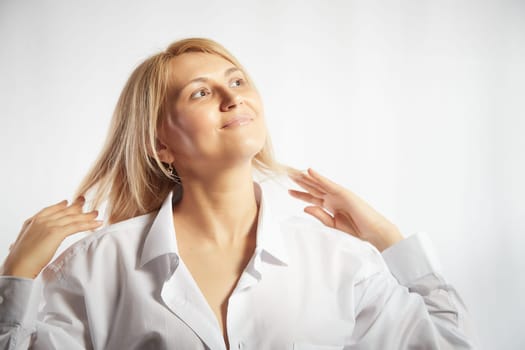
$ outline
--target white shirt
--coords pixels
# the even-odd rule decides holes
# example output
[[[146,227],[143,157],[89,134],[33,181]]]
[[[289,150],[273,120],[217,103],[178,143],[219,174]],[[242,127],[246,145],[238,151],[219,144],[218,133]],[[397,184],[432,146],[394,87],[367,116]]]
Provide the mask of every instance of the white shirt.
[[[228,301],[227,326],[230,349],[465,349],[473,347],[465,307],[452,286],[445,281],[438,271],[423,235],[413,235],[380,253],[371,245],[344,233],[326,227],[312,219],[292,216],[273,210],[289,200],[288,194],[270,195],[263,186],[259,199],[260,206],[255,251]],[[90,235],[69,248],[42,272],[44,300],[39,300],[38,283],[29,278],[0,277],[0,348],[5,349],[170,349],[225,349],[223,336],[216,317],[178,253],[172,213],[172,197],[171,193],[158,211],[111,225]]]

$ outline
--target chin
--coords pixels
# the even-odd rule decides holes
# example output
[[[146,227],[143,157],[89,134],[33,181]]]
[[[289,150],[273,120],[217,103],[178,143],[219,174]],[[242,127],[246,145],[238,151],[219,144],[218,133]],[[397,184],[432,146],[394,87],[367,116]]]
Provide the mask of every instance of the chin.
[[[225,151],[228,158],[233,159],[242,160],[253,159],[264,147],[266,139],[257,137],[258,138],[246,138],[239,142],[234,143],[230,143]]]
[[[254,157],[262,150],[264,146],[265,140],[262,140],[262,142],[258,140],[258,142],[247,142],[242,148],[242,152],[246,154],[248,156]]]

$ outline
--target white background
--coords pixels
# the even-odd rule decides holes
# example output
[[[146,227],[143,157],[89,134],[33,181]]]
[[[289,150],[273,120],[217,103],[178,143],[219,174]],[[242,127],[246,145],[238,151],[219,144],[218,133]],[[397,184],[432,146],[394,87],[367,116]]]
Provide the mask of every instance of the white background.
[[[0,101],[1,217],[0,256],[3,260],[23,221],[43,207],[70,196],[100,150],[117,97],[132,69],[147,56],[165,48],[171,41],[190,36],[206,36],[221,42],[241,60],[256,82],[264,100],[267,120],[279,160],[300,168],[311,166],[359,194],[408,234],[425,230],[434,242],[448,279],[456,286],[471,311],[484,349],[516,349],[525,347],[524,254],[525,140],[525,2],[516,1],[409,0],[339,1],[99,1],[26,1],[4,0],[0,2]]]

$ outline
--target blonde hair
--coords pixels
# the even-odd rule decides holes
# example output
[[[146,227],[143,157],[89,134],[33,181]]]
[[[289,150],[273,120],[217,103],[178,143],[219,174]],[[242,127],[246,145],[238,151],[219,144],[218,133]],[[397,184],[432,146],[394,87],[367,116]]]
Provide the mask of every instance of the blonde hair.
[[[227,60],[240,69],[249,77],[235,57],[219,44],[211,40],[202,38],[189,38],[172,43],[167,49],[148,58],[133,71],[122,91],[114,111],[108,135],[100,155],[79,186],[76,196],[90,194],[91,207],[95,208],[106,201],[106,213],[110,224],[159,209],[164,199],[175,186],[182,186],[179,180],[165,169],[155,150],[158,126],[163,117],[170,79],[169,63],[172,58],[188,52],[201,52],[217,55]],[[253,166],[264,174],[292,172],[290,167],[279,164],[274,158],[270,139],[267,134],[265,145],[253,160]]]

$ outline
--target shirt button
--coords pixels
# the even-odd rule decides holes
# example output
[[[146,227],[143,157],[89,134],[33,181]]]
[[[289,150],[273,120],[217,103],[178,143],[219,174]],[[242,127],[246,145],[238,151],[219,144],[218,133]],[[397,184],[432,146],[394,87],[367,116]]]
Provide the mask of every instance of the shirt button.
[[[239,349],[243,349],[244,347],[242,342],[239,342],[237,348]]]

